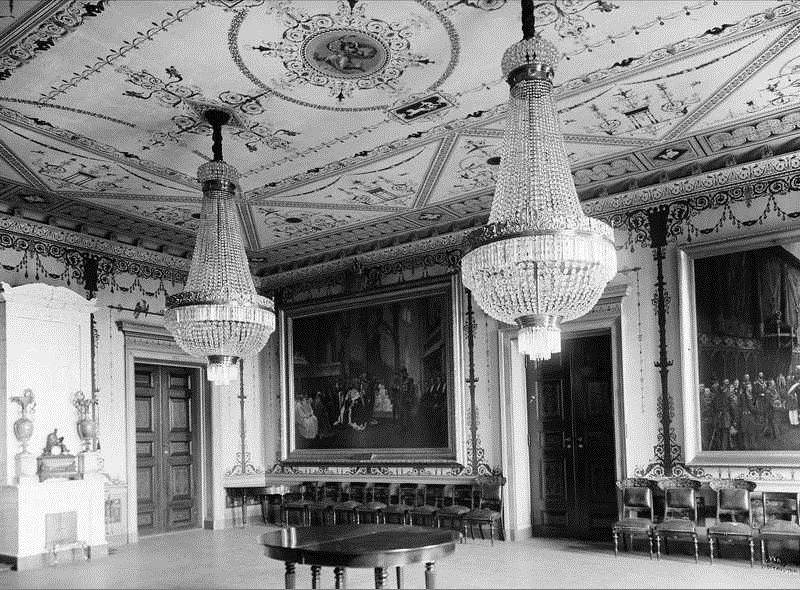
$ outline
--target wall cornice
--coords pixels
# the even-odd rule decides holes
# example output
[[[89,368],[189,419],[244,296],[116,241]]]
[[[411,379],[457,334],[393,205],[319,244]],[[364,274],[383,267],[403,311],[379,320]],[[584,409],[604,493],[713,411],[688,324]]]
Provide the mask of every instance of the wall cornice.
[[[8,232],[26,238],[34,238],[61,246],[70,247],[90,253],[102,255],[125,260],[132,263],[146,264],[154,266],[185,276],[188,272],[190,261],[186,259],[163,253],[156,252],[106,239],[16,217],[0,214],[0,231]],[[10,246],[5,244],[0,238],[0,246]]]
[[[652,208],[678,200],[698,197],[724,189],[739,188],[743,191],[752,190],[754,183],[770,181],[779,178],[785,178],[791,173],[800,171],[800,154],[790,153],[748,163],[657,185],[587,200],[582,203],[584,211],[592,217],[604,217],[630,210]]]

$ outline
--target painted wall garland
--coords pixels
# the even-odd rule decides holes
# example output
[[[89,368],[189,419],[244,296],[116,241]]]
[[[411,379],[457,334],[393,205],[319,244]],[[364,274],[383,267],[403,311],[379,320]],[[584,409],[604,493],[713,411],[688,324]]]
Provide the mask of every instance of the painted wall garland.
[[[657,409],[659,424],[653,460],[646,465],[634,468],[634,476],[641,477],[689,476],[700,478],[714,478],[714,473],[705,468],[684,465],[682,452],[672,420],[675,414],[674,401],[669,393],[667,375],[672,362],[667,356],[666,333],[666,317],[669,306],[669,296],[663,274],[663,262],[668,244],[684,237],[689,243],[694,238],[719,232],[724,227],[746,228],[761,225],[771,216],[777,216],[782,222],[800,218],[800,207],[793,211],[778,203],[777,196],[800,191],[800,172],[769,180],[758,180],[687,198],[678,198],[654,207],[623,211],[606,218],[617,228],[627,230],[627,244],[634,250],[636,245],[653,248],[658,275],[653,302],[659,325],[659,359],[655,363],[661,378],[661,391]],[[734,475],[750,479],[785,480],[786,476],[769,466],[748,466]],[[733,208],[734,204],[744,202],[750,210],[754,205],[757,198],[761,207],[761,213],[746,220],[738,218]],[[718,220],[710,226],[699,228],[693,222],[694,217],[711,210],[720,212]],[[795,471],[791,470],[788,480],[795,480]]]

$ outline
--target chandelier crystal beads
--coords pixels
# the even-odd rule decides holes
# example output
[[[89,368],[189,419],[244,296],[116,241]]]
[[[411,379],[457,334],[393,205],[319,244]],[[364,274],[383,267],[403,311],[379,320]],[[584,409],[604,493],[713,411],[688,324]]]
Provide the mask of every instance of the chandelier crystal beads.
[[[550,42],[535,34],[516,43],[505,52],[501,66],[511,90],[497,182],[488,224],[471,233],[468,238],[471,250],[462,257],[462,280],[486,314],[506,323],[516,323],[520,328],[518,340],[520,350],[534,360],[544,360],[561,350],[560,323],[582,316],[590,311],[617,270],[613,231],[610,226],[583,213],[574,184],[552,97],[552,80],[559,53]]]
[[[228,117],[218,111],[210,111],[206,115],[214,130],[214,160],[201,165],[197,174],[203,191],[199,229],[185,290],[167,298],[165,317],[166,326],[182,349],[191,355],[208,358],[208,377],[211,382],[226,384],[238,376],[237,364],[239,359],[256,353],[263,348],[276,325],[273,301],[257,294],[249,269],[233,198],[239,193],[238,172],[221,159],[221,126]]]

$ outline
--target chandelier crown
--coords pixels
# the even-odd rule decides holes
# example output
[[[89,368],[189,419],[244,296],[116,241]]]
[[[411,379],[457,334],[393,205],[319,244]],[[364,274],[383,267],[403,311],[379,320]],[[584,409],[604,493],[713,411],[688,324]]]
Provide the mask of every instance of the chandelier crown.
[[[501,63],[501,69],[504,78],[508,78],[511,73],[521,67],[538,66],[553,72],[562,57],[556,46],[538,33],[532,37],[520,40],[505,50]]]

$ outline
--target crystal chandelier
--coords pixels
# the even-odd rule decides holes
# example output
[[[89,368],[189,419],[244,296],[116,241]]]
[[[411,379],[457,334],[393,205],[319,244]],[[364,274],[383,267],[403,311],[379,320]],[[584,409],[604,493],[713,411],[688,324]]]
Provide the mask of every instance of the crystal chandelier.
[[[228,120],[228,113],[210,109],[204,114],[213,131],[213,161],[202,164],[198,171],[198,179],[202,187],[203,195],[199,228],[185,291],[168,297],[166,302],[165,325],[181,348],[194,357],[208,357],[208,380],[225,385],[238,376],[237,365],[239,358],[254,354],[261,350],[276,326],[273,301],[257,294],[249,268],[233,200],[239,191],[238,172],[222,160],[222,137],[221,128]]]
[[[533,0],[522,0],[523,39],[506,50],[501,63],[502,72],[511,88],[498,176],[488,224],[468,235],[469,251],[463,256],[461,266],[464,285],[471,290],[478,304],[488,315],[507,323],[516,323],[520,329],[518,339],[519,350],[535,360],[544,360],[561,350],[560,323],[582,316],[591,310],[617,269],[613,232],[611,226],[583,214],[573,181],[551,94],[555,66],[560,56],[555,46],[535,32],[533,24]]]

